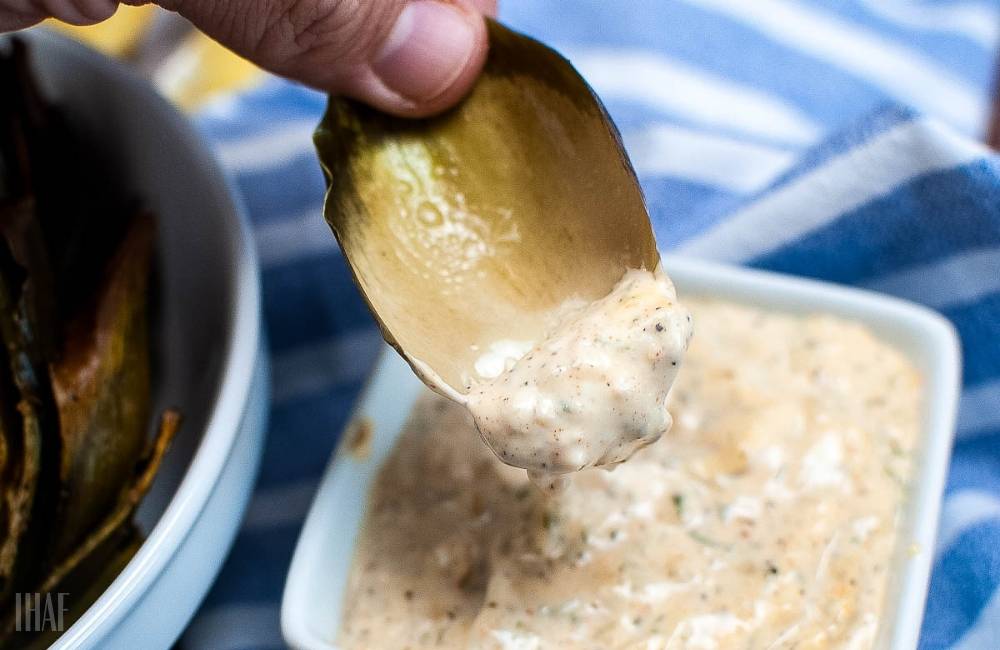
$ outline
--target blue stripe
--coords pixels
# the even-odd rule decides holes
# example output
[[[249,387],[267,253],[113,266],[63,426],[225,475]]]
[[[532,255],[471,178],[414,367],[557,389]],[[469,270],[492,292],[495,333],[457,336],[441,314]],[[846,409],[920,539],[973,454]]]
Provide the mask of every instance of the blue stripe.
[[[817,6],[838,17],[901,44],[923,52],[975,87],[988,88],[992,80],[993,69],[988,56],[983,56],[985,47],[957,33],[908,28],[874,14],[862,4],[840,0],[807,0],[807,4]],[[905,3],[918,8],[920,2]],[[892,0],[900,5],[899,0]]]
[[[806,150],[791,144],[786,140],[777,140],[762,134],[748,133],[740,129],[718,125],[713,125],[709,128],[695,116],[676,113],[633,99],[612,97],[601,101],[621,133],[625,134],[661,124],[666,124],[697,132],[730,138],[734,140],[768,146],[787,151]]]
[[[658,243],[662,249],[667,249],[703,231],[719,221],[721,217],[741,203],[742,199],[737,195],[725,192],[714,187],[674,178],[646,177],[640,179],[647,205]]]
[[[235,178],[237,188],[249,209],[251,221],[256,225],[260,225],[278,222],[287,217],[300,214],[308,209],[318,210],[325,192],[325,180],[311,144],[303,143],[302,153],[285,164],[257,172],[238,172]]]
[[[301,526],[301,521],[296,526],[249,532],[241,531],[234,546],[223,567],[227,579],[214,584],[207,598],[216,606],[253,602],[274,602],[274,595],[281,593]]]
[[[262,286],[265,322],[268,328],[272,353],[277,353],[326,339],[333,336],[373,326],[374,322],[354,283],[343,257],[333,252],[308,257],[270,269],[262,276]]]
[[[961,339],[963,351],[963,381],[966,386],[972,386],[1000,376],[1000,346],[997,341],[998,325],[1000,321],[1000,294],[992,294],[977,302],[942,311],[955,325]]]
[[[620,5],[599,0],[562,0],[558,2],[539,3],[532,0],[517,0],[501,4],[501,14],[512,26],[551,43],[579,48],[583,45],[645,49],[677,59],[690,67],[701,68],[714,75],[779,97],[824,123],[835,124],[859,118],[886,99],[884,92],[864,81],[771,40],[737,21],[681,3],[652,0],[629,0],[629,11],[622,11]],[[553,10],[561,15],[558,22],[552,22]],[[657,19],[649,20],[648,13],[655,13]],[[684,29],[676,29],[674,25],[684,25]]]
[[[274,405],[271,417],[271,431],[278,433],[269,436],[264,452],[265,461],[262,465],[258,482],[258,488],[278,486],[291,482],[320,477],[347,421],[348,414],[362,386],[362,380],[345,385],[332,386],[322,392]]]
[[[933,572],[920,644],[920,648],[934,649],[945,648],[958,640],[977,618],[982,608],[1000,584],[1000,546],[995,541],[1000,538],[1000,521],[991,521],[973,526],[962,534],[940,560]]]
[[[1000,429],[990,433],[984,433],[973,438],[961,439],[956,442],[953,453],[947,488],[948,494],[968,489],[982,490],[996,494],[1000,492]]]
[[[757,196],[762,196],[770,191],[842,154],[847,152],[900,124],[913,121],[917,114],[914,110],[887,101],[879,106],[861,122],[836,130],[829,134],[822,144],[805,150],[794,165],[783,174],[772,182],[770,187],[761,190]]]
[[[199,124],[209,137],[220,143],[238,140],[268,132],[276,124],[306,120],[317,120],[325,108],[326,98],[324,94],[299,86],[293,86],[273,79],[261,86],[235,98],[223,115],[217,115],[210,110],[201,117]],[[262,114],[268,115],[266,120],[261,119]]]
[[[958,168],[924,175],[853,211],[781,249],[753,260],[752,265],[778,271],[852,284],[883,275],[900,267],[930,262],[970,248],[1000,243],[1000,189],[995,180],[995,162],[982,160]],[[956,219],[961,221],[946,228],[947,221]]]
[[[324,110],[327,102],[327,94],[298,85],[292,85],[276,80],[272,80],[242,96],[243,104],[249,111],[266,110],[269,118],[273,115],[284,120],[294,120],[312,117]],[[259,128],[262,122],[266,125],[267,120],[261,120],[259,114],[250,113],[245,116],[253,126]]]

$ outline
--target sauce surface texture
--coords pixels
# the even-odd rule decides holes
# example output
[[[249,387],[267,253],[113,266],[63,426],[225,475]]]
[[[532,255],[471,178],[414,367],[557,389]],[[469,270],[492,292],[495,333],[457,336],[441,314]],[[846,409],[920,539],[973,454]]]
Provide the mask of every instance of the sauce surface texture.
[[[795,317],[726,303],[687,300],[699,327],[669,400],[675,424],[669,433],[611,472],[589,469],[574,475],[567,489],[550,494],[532,487],[523,472],[503,464],[481,444],[468,410],[430,393],[419,402],[373,490],[354,559],[338,641],[348,649],[485,648],[536,650],[555,648],[729,649],[734,648],[871,648],[875,637],[918,425],[922,381],[907,359],[857,324],[827,316]]]
[[[641,448],[659,439],[672,425],[665,401],[691,337],[691,315],[677,300],[675,289],[664,273],[630,269],[607,297],[585,304],[576,300],[562,306],[548,336],[539,343],[498,342],[475,364],[482,380],[471,388],[466,403],[487,445],[507,464],[524,468],[542,485],[557,476],[591,467],[610,466],[626,460]]]

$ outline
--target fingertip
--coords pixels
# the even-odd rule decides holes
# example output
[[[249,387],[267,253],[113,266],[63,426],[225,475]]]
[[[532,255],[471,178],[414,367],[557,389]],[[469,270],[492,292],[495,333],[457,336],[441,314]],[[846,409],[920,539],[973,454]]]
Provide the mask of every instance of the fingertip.
[[[409,114],[416,117],[423,117],[433,115],[444,111],[460,102],[472,89],[485,64],[489,47],[488,33],[485,22],[481,16],[477,16],[472,20],[473,30],[472,45],[470,55],[465,64],[453,80],[441,93],[424,101],[415,104]]]
[[[370,65],[343,84],[345,94],[390,113],[407,117],[424,117],[438,113],[452,106],[469,92],[485,62],[488,46],[488,37],[484,17],[468,2],[447,3],[436,0],[417,0],[406,5]]]

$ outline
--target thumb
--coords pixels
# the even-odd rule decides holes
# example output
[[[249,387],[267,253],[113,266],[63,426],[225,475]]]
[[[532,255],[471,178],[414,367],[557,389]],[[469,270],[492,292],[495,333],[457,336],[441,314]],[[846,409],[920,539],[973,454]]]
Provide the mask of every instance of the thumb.
[[[487,48],[487,35],[481,9],[492,10],[494,3],[484,0],[156,0],[162,6],[177,11],[210,36],[241,55],[271,71],[329,92],[347,95],[385,111],[404,116],[424,116],[439,112],[456,103],[471,87],[484,62]]]

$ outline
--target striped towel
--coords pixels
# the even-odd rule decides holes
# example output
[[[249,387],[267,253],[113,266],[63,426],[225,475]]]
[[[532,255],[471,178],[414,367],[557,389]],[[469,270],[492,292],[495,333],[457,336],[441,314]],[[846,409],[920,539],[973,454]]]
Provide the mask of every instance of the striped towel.
[[[600,0],[502,0],[501,14],[507,23],[555,45],[569,56],[604,98],[624,137],[646,193],[657,236],[665,249],[879,290],[929,305],[953,320],[962,337],[965,360],[960,426],[945,502],[921,647],[997,650],[1000,641],[1000,160],[975,142],[985,124],[1000,23],[1000,6],[969,0],[712,0],[607,2]],[[218,102],[203,112],[199,121],[236,179],[251,214],[263,267],[264,308],[273,359],[273,421],[257,489],[241,532],[220,577],[181,643],[188,648],[239,649],[282,647],[277,614],[285,575],[310,498],[379,346],[379,336],[321,215],[323,183],[309,136],[323,109],[324,97],[273,78],[248,93]]]

